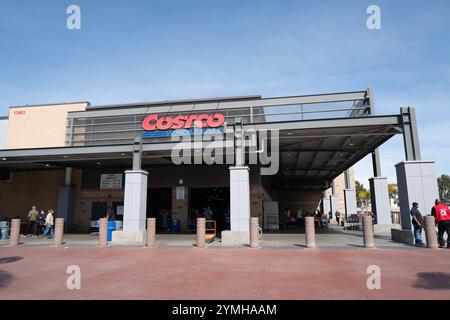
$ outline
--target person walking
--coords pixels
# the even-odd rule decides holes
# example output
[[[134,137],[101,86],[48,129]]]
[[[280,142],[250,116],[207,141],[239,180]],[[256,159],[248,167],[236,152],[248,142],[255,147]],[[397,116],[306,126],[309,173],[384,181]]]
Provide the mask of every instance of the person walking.
[[[39,231],[42,236],[45,230],[45,224],[46,214],[44,210],[40,210],[39,215]]]
[[[338,211],[336,211],[335,214],[336,221],[339,226],[340,224],[340,212]]]
[[[450,249],[450,211],[448,206],[441,204],[441,199],[435,199],[435,205],[431,211],[431,215],[435,217],[438,227],[438,240],[440,248],[444,248],[445,244],[444,237],[444,233],[447,233],[447,248]]]
[[[322,212],[319,210],[317,210],[316,213],[316,218],[318,223],[318,227],[323,227],[322,220]]]
[[[37,236],[37,224],[39,217],[39,213],[36,209],[36,206],[33,205],[31,210],[29,212],[27,217],[28,221],[27,226],[27,235],[30,234],[30,228],[34,236]]]
[[[45,237],[47,236],[50,231],[51,236],[48,238],[52,238],[54,235],[54,229],[53,231],[54,224],[53,209],[49,209],[51,210],[48,210],[48,213],[46,217],[45,224],[46,228],[43,235]]]
[[[413,228],[414,232],[415,244],[418,247],[423,247],[424,245],[422,239],[423,219],[422,215],[418,209],[419,206],[417,202],[413,202],[412,205],[410,212],[412,220]]]

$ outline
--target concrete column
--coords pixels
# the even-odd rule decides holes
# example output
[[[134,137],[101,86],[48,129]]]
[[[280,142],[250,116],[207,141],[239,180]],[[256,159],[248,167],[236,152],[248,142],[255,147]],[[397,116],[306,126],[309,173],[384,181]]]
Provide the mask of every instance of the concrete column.
[[[374,177],[369,179],[370,187],[371,199],[371,203],[372,211],[376,218],[376,223],[380,225],[392,225],[391,210],[388,191],[388,187],[387,178],[383,177]]]
[[[305,217],[305,233],[306,247],[309,248],[314,248],[316,247],[315,240],[315,234],[314,217]]]
[[[336,212],[339,208],[338,201],[339,201],[338,196],[334,195],[331,195],[330,198],[330,210],[327,212],[323,212],[328,216],[328,212],[331,211],[332,212],[332,216],[334,217]]]
[[[372,220],[372,216],[368,215],[364,215],[362,218],[363,226],[363,233],[364,247],[369,248],[373,248],[374,246],[374,238]]]
[[[146,243],[147,247],[155,247],[156,241],[156,218],[148,218],[147,221],[147,239]]]
[[[345,170],[344,173],[344,179],[345,185],[345,189],[351,189],[351,181],[350,174],[348,170]]]
[[[65,172],[65,184],[66,186],[70,186],[72,183],[72,168],[70,167],[66,167]]]
[[[197,224],[196,228],[197,230],[196,239],[196,243],[198,248],[204,248],[205,246],[205,218],[197,218]]]
[[[54,246],[58,247],[62,246],[63,242],[64,226],[64,218],[56,218],[55,221],[54,240]]]
[[[344,193],[345,213],[345,217],[347,217],[348,217],[353,214],[356,214],[357,212],[356,192],[351,187],[351,183],[350,174],[347,169],[344,173],[345,185]],[[344,217],[340,217],[343,219]]]
[[[345,189],[344,191],[345,209],[345,213],[346,217],[348,217],[353,214],[356,214],[357,212],[356,198],[356,194],[355,190],[351,189]]]
[[[258,248],[260,247],[259,236],[259,218],[257,217],[252,217],[250,222],[251,226],[250,231],[251,229],[250,238],[250,247],[253,248]]]
[[[439,197],[438,192],[437,180],[434,161],[419,160],[417,161],[404,161],[396,164],[396,169],[401,217],[401,230],[392,229],[392,240],[410,244],[414,244],[414,238],[412,232],[412,221],[409,213],[412,202],[419,202],[419,208],[423,208],[421,212],[428,212],[434,204],[434,200]]]
[[[107,245],[107,234],[108,222],[108,218],[102,218],[100,219],[99,234],[99,247],[106,247]]]
[[[124,206],[123,230],[113,231],[112,238],[112,242],[144,242],[144,233],[146,225],[147,186],[148,172],[143,170],[126,170],[125,175]]]
[[[326,214],[330,211],[331,207],[330,198],[325,196],[325,192],[323,192],[323,194],[321,206],[322,212]]]
[[[58,191],[58,196],[56,214],[58,218],[63,218],[65,222],[67,228],[74,224],[75,204],[75,187],[70,185],[62,185],[64,186],[59,186]],[[69,181],[66,176],[66,182],[70,182]]]
[[[437,237],[436,233],[435,224],[435,218],[432,216],[425,216],[424,219],[424,227],[426,239],[426,243],[428,248],[437,249],[438,247]]]
[[[9,242],[10,246],[17,246],[19,245],[20,233],[20,228],[21,220],[19,219],[12,219],[11,222],[11,227],[10,240]]]
[[[249,173],[249,168],[245,166],[240,167],[230,167],[230,209],[231,231],[222,231],[222,243],[234,243],[249,244],[250,218],[250,196]]]

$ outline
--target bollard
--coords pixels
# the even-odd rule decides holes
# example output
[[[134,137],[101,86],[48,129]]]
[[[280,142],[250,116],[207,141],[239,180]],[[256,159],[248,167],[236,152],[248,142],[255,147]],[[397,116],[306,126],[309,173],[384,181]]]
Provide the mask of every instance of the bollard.
[[[363,233],[364,247],[369,248],[373,248],[374,246],[374,242],[372,220],[372,216],[368,215],[364,215],[363,218]]]
[[[155,247],[156,239],[155,231],[156,229],[156,218],[148,218],[147,221],[147,241],[146,243],[147,247]]]
[[[305,227],[306,247],[309,248],[314,248],[316,247],[315,240],[315,234],[314,217],[305,217]]]
[[[64,224],[64,218],[56,218],[55,221],[54,240],[54,246],[58,247],[62,246],[63,242]]]
[[[259,238],[259,218],[257,217],[251,217],[250,220],[250,247],[253,248],[258,248],[260,247]]]
[[[438,247],[437,237],[435,227],[435,218],[432,216],[425,216],[424,219],[424,227],[426,239],[427,248],[437,249]]]
[[[107,234],[108,222],[108,218],[102,218],[100,219],[99,234],[99,246],[102,247],[106,247],[107,245]]]
[[[205,218],[197,218],[197,247],[200,248],[204,248],[205,246]]]
[[[10,244],[10,246],[17,246],[19,245],[20,231],[21,220],[19,219],[12,219],[11,222]]]

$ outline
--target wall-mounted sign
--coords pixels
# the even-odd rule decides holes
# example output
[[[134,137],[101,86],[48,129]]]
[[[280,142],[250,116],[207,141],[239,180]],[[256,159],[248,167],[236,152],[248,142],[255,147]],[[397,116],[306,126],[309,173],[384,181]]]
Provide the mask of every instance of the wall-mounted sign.
[[[188,129],[168,130],[161,131],[159,130],[151,131],[144,131],[142,134],[142,138],[157,138],[161,137],[180,136],[189,136],[194,134],[194,130],[192,128]],[[207,128],[201,129],[202,131],[202,135],[221,134],[223,133],[223,129],[222,127],[220,128]]]
[[[176,189],[176,200],[184,200],[185,196],[185,187],[183,186],[177,186]]]
[[[100,179],[100,189],[121,189],[122,187],[122,174],[101,174]]]
[[[181,115],[173,117],[168,116],[164,116],[160,117],[155,114],[147,116],[142,122],[142,128],[147,131],[151,131],[160,130],[162,131],[172,129],[172,130],[181,129],[189,129],[195,125],[202,128],[216,128],[223,125],[225,119],[224,115],[219,113],[208,115],[209,114],[192,115]]]

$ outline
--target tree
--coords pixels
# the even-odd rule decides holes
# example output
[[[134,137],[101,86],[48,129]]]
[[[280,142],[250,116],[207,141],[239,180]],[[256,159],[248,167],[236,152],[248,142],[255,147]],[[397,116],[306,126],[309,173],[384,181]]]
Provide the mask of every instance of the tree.
[[[357,203],[358,207],[364,207],[366,210],[367,212],[367,207],[370,202],[370,191],[364,188],[363,183],[362,185],[359,181],[355,181],[355,188],[357,200]]]
[[[445,200],[447,200],[446,201],[450,199],[450,176],[444,174],[437,178],[439,193],[439,195],[440,199]]]
[[[388,184],[388,189],[389,197],[391,200],[392,198],[394,202],[397,206],[399,204],[398,193],[398,189],[397,184],[391,183],[392,184]]]

